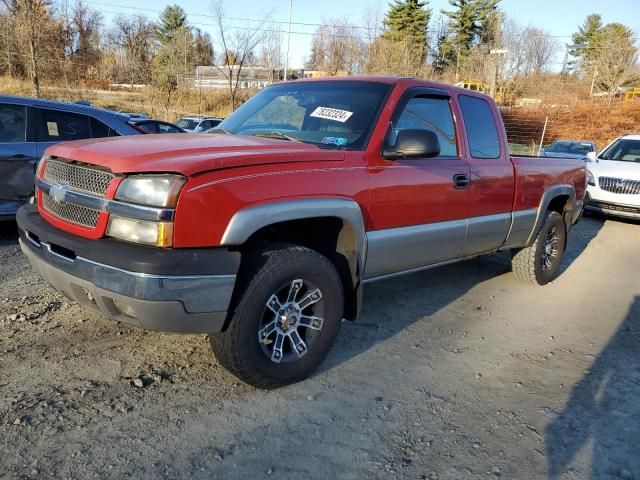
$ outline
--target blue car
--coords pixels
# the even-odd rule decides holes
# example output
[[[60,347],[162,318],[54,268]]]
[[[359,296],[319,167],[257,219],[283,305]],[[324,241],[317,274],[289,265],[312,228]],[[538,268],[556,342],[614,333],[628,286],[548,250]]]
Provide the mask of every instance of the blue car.
[[[32,199],[34,192],[34,178],[36,165],[46,148],[58,142],[103,137],[141,134],[129,124],[130,117],[124,114],[90,106],[86,103],[68,103],[23,97],[0,95],[0,220],[13,220],[18,207]]]
[[[559,140],[554,142],[543,151],[543,156],[561,158],[576,158],[581,159],[595,157],[595,155],[597,148],[594,142],[581,140]]]

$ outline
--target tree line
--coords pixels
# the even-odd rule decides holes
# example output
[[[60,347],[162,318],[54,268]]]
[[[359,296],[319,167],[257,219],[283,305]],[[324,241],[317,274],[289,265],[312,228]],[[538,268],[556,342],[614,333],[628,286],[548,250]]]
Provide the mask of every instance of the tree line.
[[[577,78],[592,85],[592,91],[611,93],[638,80],[638,51],[634,34],[628,27],[619,23],[603,24],[600,15],[590,15],[570,39],[562,65],[555,65],[563,47],[557,38],[541,28],[521,25],[508,17],[500,7],[500,0],[449,0],[449,8],[435,13],[428,0],[393,0],[384,13],[370,8],[359,23],[344,17],[324,18],[312,34],[311,49],[304,67],[334,75],[341,73],[415,76],[453,82],[471,80],[490,86],[492,93],[505,96],[521,94],[527,84],[544,75]],[[102,14],[79,0],[68,8],[54,5],[53,0],[0,0],[0,75],[29,80],[35,95],[40,95],[40,85],[43,80],[71,85],[147,84],[165,92],[167,105],[183,76],[190,77],[196,65],[215,65],[227,82],[233,108],[237,102],[237,91],[242,69],[249,65],[261,66],[271,73],[271,81],[280,80],[284,60],[285,26],[280,22],[272,22],[270,14],[255,22],[229,22],[222,0],[213,0],[211,35],[190,23],[186,12],[178,5],[167,6],[156,20],[143,15],[117,15],[107,25]]]
[[[565,61],[558,65],[557,57],[563,48],[558,38],[542,28],[522,25],[511,19],[500,8],[500,0],[449,0],[449,7],[436,14],[430,6],[428,0],[393,0],[385,14],[372,10],[366,12],[363,27],[344,17],[325,19],[316,31],[307,64],[308,68],[334,74],[345,72],[416,76],[454,82],[472,79],[484,85],[489,85],[503,96],[512,96],[522,92],[528,82],[538,81],[541,75],[557,73],[561,76],[592,82],[596,92],[615,93],[619,88],[638,82],[638,51],[634,34],[630,28],[619,23],[603,24],[600,14],[591,15],[572,37],[566,48]]]

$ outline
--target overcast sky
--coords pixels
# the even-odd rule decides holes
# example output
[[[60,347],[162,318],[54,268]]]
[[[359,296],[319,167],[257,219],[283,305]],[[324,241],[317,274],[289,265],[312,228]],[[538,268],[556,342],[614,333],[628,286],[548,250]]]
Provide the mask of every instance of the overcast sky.
[[[501,7],[509,17],[525,25],[531,24],[546,30],[551,34],[558,36],[561,44],[567,43],[571,35],[590,13],[600,13],[605,23],[612,22],[624,23],[640,35],[640,16],[638,12],[639,0],[502,0]],[[187,12],[191,24],[211,33],[214,39],[210,3],[206,0],[184,0],[180,1],[136,0],[134,4],[120,0],[85,0],[88,5],[103,12],[107,23],[114,14],[121,13],[128,14],[141,13],[155,19],[167,4],[179,3]],[[292,21],[305,24],[318,24],[325,18],[345,17],[357,24],[364,25],[363,17],[367,9],[377,9],[382,12],[386,11],[389,2],[376,0],[293,0]],[[228,22],[233,25],[244,26],[252,24],[251,19],[261,20],[268,14],[273,21],[288,22],[289,0],[225,0],[226,16],[238,18]],[[309,53],[312,34],[315,29],[313,25],[293,24],[292,29],[290,55],[290,67],[301,68]],[[432,22],[438,22],[441,9],[448,8],[448,0],[431,0],[429,3],[433,10]],[[563,52],[556,61],[561,63]],[[287,26],[283,23],[282,28],[286,31]]]

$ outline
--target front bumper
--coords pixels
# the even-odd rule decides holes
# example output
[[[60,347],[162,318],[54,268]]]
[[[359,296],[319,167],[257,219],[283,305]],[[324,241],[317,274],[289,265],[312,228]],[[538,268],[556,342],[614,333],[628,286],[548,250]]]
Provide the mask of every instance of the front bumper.
[[[113,319],[148,329],[188,333],[208,333],[220,331],[225,323],[240,261],[240,254],[226,249],[161,249],[130,244],[111,239],[89,240],[68,234],[50,225],[41,218],[34,206],[23,206],[17,214],[21,248],[37,272],[51,285],[73,301]]]
[[[25,203],[24,201],[6,200],[0,200],[0,221],[8,221],[15,220],[17,210]]]
[[[610,201],[609,199],[603,200],[596,198],[592,198],[588,192],[584,208],[585,210],[597,213],[631,219],[640,219],[640,204],[632,205]]]

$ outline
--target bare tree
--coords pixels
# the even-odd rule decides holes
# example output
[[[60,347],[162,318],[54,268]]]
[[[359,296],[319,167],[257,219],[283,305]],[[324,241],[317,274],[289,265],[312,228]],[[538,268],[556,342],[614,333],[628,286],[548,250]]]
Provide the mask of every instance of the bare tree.
[[[264,25],[268,19],[268,15],[263,22],[259,22],[252,26],[232,27],[227,24],[224,7],[223,0],[213,0],[212,8],[219,41],[222,47],[222,57],[221,65],[217,65],[218,69],[227,80],[231,102],[232,109],[236,109],[237,91],[239,86],[242,69],[255,57],[255,50],[264,38]]]
[[[529,73],[535,74],[539,74],[547,70],[551,62],[559,50],[559,45],[557,41],[554,37],[550,36],[548,32],[539,28],[528,26],[522,31],[521,36],[526,52]]]
[[[132,85],[136,83],[146,83],[149,79],[149,67],[153,52],[154,26],[146,17],[140,15],[131,17],[120,16],[114,17],[112,27],[107,36],[108,43],[115,52],[117,61],[117,69],[114,73],[117,78],[123,79]]]
[[[330,75],[335,75],[339,72],[344,71],[351,73],[360,71],[361,53],[364,47],[364,42],[359,38],[356,27],[347,18],[332,18],[330,19],[323,19],[321,25],[317,28],[312,41],[312,53],[308,65],[314,69],[325,71]]]
[[[71,21],[73,29],[73,51],[74,55],[88,62],[94,62],[100,41],[100,32],[103,26],[103,18],[100,12],[92,9],[85,5],[82,0],[78,0],[73,9]]]
[[[283,64],[282,42],[283,38],[282,31],[278,25],[273,23],[266,26],[265,33],[259,56],[259,61],[267,71],[268,80],[269,84],[280,80],[280,75],[275,72],[279,72]]]
[[[15,33],[16,27],[15,15],[5,3],[0,2],[0,51],[2,54],[0,57],[0,73],[5,74],[11,77],[22,74],[20,60],[15,53],[19,50],[17,44]]]
[[[31,81],[34,94],[36,97],[40,96],[40,62],[42,37],[45,33],[43,20],[49,19],[51,4],[46,0],[4,0],[6,4],[13,13],[15,20],[16,33],[28,57],[28,70]]]

